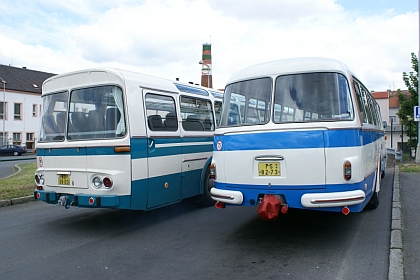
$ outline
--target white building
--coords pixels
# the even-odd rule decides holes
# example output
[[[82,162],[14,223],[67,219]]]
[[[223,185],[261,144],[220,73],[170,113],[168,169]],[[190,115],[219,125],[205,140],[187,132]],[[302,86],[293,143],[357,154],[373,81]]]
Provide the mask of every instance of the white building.
[[[397,113],[399,110],[399,100],[396,91],[383,91],[381,92],[372,92],[373,97],[375,98],[379,105],[381,109],[381,113],[383,121],[387,121],[388,125],[386,129],[387,137],[386,144],[387,142],[387,148],[393,148],[402,150],[406,153],[410,152],[407,145],[408,140],[408,136],[404,133],[403,134],[401,123]],[[402,91],[403,93],[408,94],[408,91]],[[404,126],[404,130],[406,129]]]
[[[20,145],[24,145],[29,149],[35,149],[35,144],[39,134],[40,118],[42,109],[41,102],[41,88],[44,81],[55,74],[48,73],[10,66],[0,65],[0,144],[6,144],[14,143]]]

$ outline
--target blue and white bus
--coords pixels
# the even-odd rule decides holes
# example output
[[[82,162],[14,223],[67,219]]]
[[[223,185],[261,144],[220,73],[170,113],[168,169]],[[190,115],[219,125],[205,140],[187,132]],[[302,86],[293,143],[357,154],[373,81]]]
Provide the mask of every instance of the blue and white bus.
[[[216,206],[222,208],[226,205],[259,206],[259,211],[266,200],[276,203],[275,212],[286,213],[289,208],[310,209],[348,213],[362,211],[366,205],[375,209],[379,204],[380,179],[385,175],[386,161],[386,151],[384,129],[379,106],[369,91],[355,75],[342,63],[336,60],[320,58],[296,58],[269,62],[249,67],[233,75],[228,82],[225,89],[220,126],[215,130],[211,176],[214,181],[214,186],[211,190],[211,196],[216,202]]]
[[[116,69],[91,69],[54,76],[44,82],[42,91],[43,109],[41,131],[36,151],[37,161],[35,198],[53,204],[58,204],[67,208],[71,206],[113,208],[139,210],[148,210],[178,202],[188,197],[199,196],[204,205],[214,204],[209,193],[208,175],[212,152],[213,135],[222,104],[221,93],[201,87]]]

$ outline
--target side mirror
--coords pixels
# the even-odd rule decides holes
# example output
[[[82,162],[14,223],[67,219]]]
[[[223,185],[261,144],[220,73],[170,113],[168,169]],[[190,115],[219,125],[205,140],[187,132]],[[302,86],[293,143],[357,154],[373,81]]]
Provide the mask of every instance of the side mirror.
[[[387,128],[387,122],[385,121],[383,121],[383,127],[384,129]]]

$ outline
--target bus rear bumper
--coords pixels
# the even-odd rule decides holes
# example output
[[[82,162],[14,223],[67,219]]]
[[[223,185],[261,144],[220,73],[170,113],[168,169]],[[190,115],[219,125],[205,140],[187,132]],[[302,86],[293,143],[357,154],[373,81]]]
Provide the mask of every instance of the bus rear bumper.
[[[225,190],[218,189],[213,187],[210,191],[211,196],[213,200],[230,204],[238,204],[236,205],[242,204],[243,200],[243,196],[242,192],[239,191]]]
[[[119,196],[115,195],[103,195],[101,196],[85,194],[73,194],[75,195],[67,194],[59,194],[53,191],[35,190],[34,193],[34,199],[41,200],[50,204],[57,204],[69,208],[70,206],[89,207],[115,208],[117,208],[120,206],[120,201]]]
[[[365,193],[361,190],[355,190],[353,191],[340,192],[324,193],[309,193],[303,194],[301,198],[301,202],[302,206],[310,208],[332,207],[343,206],[348,206],[363,203],[366,197]]]

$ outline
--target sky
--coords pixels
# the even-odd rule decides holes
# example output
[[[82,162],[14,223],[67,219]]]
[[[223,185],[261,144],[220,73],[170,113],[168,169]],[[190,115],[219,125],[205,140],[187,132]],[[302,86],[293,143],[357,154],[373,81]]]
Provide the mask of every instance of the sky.
[[[259,0],[69,0],[65,1],[43,0],[2,0],[0,7],[0,64],[59,74],[71,71],[97,67],[115,67],[174,80],[178,77],[181,81],[200,83],[201,77],[202,43],[211,43],[213,84],[215,88],[223,89],[230,76],[242,69],[252,65],[268,61],[296,57],[326,57],[339,60],[347,64],[364,84],[371,90],[379,91],[405,89],[401,72],[411,72],[411,53],[419,53],[419,28],[418,1],[412,0]]]

